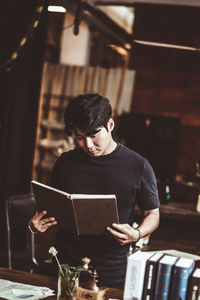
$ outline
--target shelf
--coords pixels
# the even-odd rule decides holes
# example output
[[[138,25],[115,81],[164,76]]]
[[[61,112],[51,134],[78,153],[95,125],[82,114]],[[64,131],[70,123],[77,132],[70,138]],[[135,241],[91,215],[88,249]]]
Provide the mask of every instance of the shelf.
[[[64,140],[55,140],[45,139],[41,139],[39,142],[39,146],[45,149],[60,148],[64,148],[66,143],[66,141]]]
[[[41,126],[45,127],[45,128],[63,131],[65,127],[65,125],[61,122],[53,120],[51,120],[43,119],[41,122]]]

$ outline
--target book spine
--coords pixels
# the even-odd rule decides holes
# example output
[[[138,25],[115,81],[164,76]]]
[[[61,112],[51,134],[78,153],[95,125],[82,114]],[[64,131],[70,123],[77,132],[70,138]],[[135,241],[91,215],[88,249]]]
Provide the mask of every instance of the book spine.
[[[188,281],[189,277],[193,270],[194,266],[195,265],[191,266],[193,267],[187,268],[181,267],[183,268],[178,267],[174,267],[172,284],[170,294],[171,299],[176,299],[185,300],[186,298],[187,291],[188,285]]]
[[[200,298],[200,278],[191,277],[191,280],[189,280],[188,289],[188,291],[187,300],[199,300]]]
[[[132,299],[132,295],[134,292],[136,288],[136,281],[138,269],[130,259],[128,259],[126,274],[125,286],[124,291],[124,296],[123,298],[124,300],[128,300]]]
[[[154,300],[166,300],[168,299],[170,283],[172,270],[172,266],[171,265],[163,264],[159,264],[158,269],[156,285],[155,291],[155,295]]]
[[[124,292],[125,290],[124,296],[124,300],[136,299],[141,300],[142,298],[143,285],[144,281],[144,277],[145,271],[146,261],[141,261],[133,260],[129,262],[128,263],[126,278],[125,287]]]
[[[153,299],[154,290],[153,288],[154,286],[155,276],[156,262],[150,261],[152,262],[148,261],[147,262],[145,273],[144,285],[143,292],[142,300],[149,300]]]

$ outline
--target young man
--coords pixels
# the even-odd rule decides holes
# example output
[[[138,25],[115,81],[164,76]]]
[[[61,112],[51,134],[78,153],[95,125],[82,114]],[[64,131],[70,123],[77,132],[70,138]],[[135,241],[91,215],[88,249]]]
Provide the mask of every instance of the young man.
[[[112,226],[107,228],[107,234],[100,236],[83,236],[77,237],[67,233],[63,230],[58,230],[56,245],[60,261],[68,264],[72,266],[80,265],[81,259],[86,256],[91,259],[91,265],[95,267],[99,276],[99,283],[111,287],[123,288],[125,278],[126,266],[126,255],[129,249],[130,243],[138,241],[142,237],[149,235],[156,229],[159,223],[159,201],[155,175],[152,168],[146,159],[135,152],[118,143],[113,139],[112,134],[114,127],[114,122],[112,118],[112,111],[109,100],[98,94],[81,95],[72,100],[66,109],[64,117],[67,135],[73,135],[78,147],[68,152],[63,153],[56,162],[52,173],[51,186],[70,193],[95,194],[115,194],[117,199],[120,224],[112,224]],[[31,228],[40,232],[44,232],[51,226],[56,224],[55,218],[43,218],[47,212],[43,211],[35,214],[31,221]],[[144,216],[143,220],[137,229],[132,228],[134,207],[136,202],[144,212]]]

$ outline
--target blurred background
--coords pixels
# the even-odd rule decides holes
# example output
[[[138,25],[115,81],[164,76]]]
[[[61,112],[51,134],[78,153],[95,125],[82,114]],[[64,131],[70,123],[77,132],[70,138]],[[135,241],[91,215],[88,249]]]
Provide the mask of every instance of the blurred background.
[[[60,153],[74,148],[73,139],[66,139],[64,133],[63,110],[76,95],[84,93],[99,93],[109,98],[113,107],[113,114],[116,124],[114,135],[119,141],[148,158],[154,168],[158,183],[161,203],[166,204],[166,185],[170,190],[170,202],[180,203],[179,209],[185,204],[189,204],[195,212],[199,192],[200,164],[200,14],[200,4],[198,0],[145,0],[81,0],[43,1],[24,0],[14,1],[8,0],[2,5],[0,23],[0,36],[1,40],[0,55],[0,203],[0,218],[1,250],[6,249],[6,229],[5,202],[10,196],[29,193],[31,178],[48,184],[52,167]],[[24,247],[24,237],[19,232],[17,247]],[[198,223],[200,217],[196,213],[195,217]]]

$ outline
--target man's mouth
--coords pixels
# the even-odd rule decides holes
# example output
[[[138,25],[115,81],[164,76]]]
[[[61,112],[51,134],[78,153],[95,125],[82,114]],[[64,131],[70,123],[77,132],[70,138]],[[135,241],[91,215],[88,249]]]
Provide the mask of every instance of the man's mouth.
[[[90,148],[88,149],[89,153],[92,153],[93,154],[97,152],[98,151],[94,148]]]

